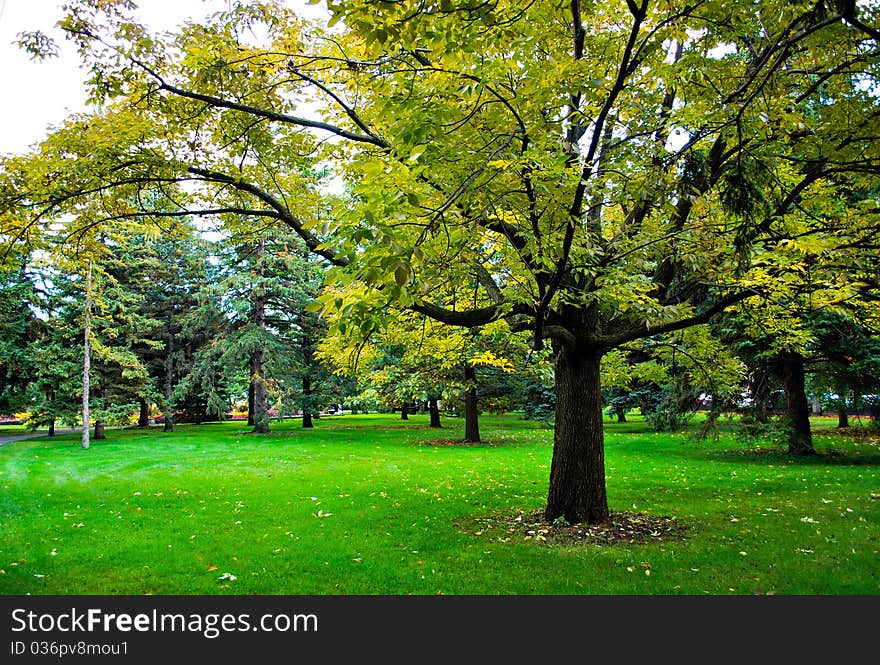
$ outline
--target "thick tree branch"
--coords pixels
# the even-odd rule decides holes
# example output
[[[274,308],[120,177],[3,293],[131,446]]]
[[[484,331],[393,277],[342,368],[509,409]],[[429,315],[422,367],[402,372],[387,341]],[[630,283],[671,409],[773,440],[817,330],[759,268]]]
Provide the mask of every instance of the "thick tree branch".
[[[867,25],[860,20],[857,15],[858,8],[856,0],[837,0],[836,4],[842,16],[844,21],[868,35],[875,40],[880,42],[880,30]]]
[[[305,228],[303,221],[294,215],[283,202],[255,185],[220,172],[212,171],[198,167],[189,167],[188,171],[201,177],[206,181],[229,185],[238,190],[252,195],[278,212],[278,218],[295,231],[305,243],[311,252],[325,258],[333,264],[342,267],[349,265],[350,261],[330,249],[325,247],[319,238]]]
[[[656,326],[635,325],[620,333],[603,336],[596,340],[601,347],[608,349],[616,348],[622,344],[636,340],[679,330],[706,323],[729,307],[759,294],[753,291],[739,291],[727,295],[720,298],[697,314],[679,320]]]
[[[459,311],[449,310],[430,303],[417,303],[408,308],[439,322],[449,325],[470,328],[482,326],[502,318],[504,310],[501,306],[495,305],[469,310]]]

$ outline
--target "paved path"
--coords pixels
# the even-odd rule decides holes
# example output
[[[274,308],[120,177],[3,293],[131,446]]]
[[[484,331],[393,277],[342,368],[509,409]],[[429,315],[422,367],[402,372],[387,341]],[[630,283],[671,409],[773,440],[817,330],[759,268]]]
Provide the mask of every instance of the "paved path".
[[[48,436],[47,431],[38,431],[26,434],[4,436],[0,437],[0,445],[4,445],[8,443],[35,438]],[[71,433],[82,430],[68,428],[56,428],[55,433],[58,435]]]

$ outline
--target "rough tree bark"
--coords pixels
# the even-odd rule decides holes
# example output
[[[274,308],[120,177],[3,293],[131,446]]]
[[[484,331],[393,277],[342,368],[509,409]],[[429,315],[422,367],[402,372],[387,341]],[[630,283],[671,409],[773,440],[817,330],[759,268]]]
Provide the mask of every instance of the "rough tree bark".
[[[254,418],[254,385],[252,380],[248,387],[248,414],[247,425],[252,427],[255,423]]]
[[[464,369],[464,376],[466,385],[465,398],[465,442],[478,443],[481,441],[479,429],[479,423],[478,404],[475,369],[471,365],[466,365]]]
[[[847,428],[851,425],[849,425],[848,411],[844,400],[840,404],[838,411],[838,428]]]
[[[846,401],[847,389],[845,385],[839,385],[837,390],[838,396],[837,406],[838,412],[838,428],[848,428],[849,426],[848,410]]]
[[[434,428],[441,428],[438,398],[434,397],[428,398],[428,407],[430,418],[429,427]]]
[[[547,506],[545,512],[546,519],[552,521],[562,517],[570,524],[585,522],[598,523],[606,521],[610,514],[607,502],[604,465],[604,445],[600,372],[601,352],[575,345],[555,344],[556,407],[554,441]]]
[[[404,420],[408,420],[408,406],[406,402],[404,402],[401,407],[401,419]]]
[[[813,446],[809,416],[810,405],[806,395],[805,384],[804,357],[796,353],[786,353],[779,356],[779,369],[786,395],[786,417],[788,428],[788,453],[793,455],[802,456],[812,455],[816,452]]]
[[[312,389],[311,384],[311,378],[309,374],[305,373],[302,378],[302,389],[304,398],[302,427],[305,428],[312,428],[313,424],[311,402]]]
[[[149,418],[150,412],[149,405],[144,397],[138,397],[139,409],[138,428],[145,428],[149,426]]]

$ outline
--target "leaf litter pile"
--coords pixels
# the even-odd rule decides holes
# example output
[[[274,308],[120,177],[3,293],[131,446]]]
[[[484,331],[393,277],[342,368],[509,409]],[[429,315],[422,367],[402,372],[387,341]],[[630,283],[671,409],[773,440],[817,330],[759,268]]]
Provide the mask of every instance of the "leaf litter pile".
[[[601,545],[640,544],[683,539],[689,528],[672,517],[651,515],[622,511],[612,513],[608,521],[601,524],[568,524],[563,521],[548,523],[541,512],[527,514],[521,511],[518,515],[476,518],[458,524],[459,528],[476,536],[487,536],[502,542],[530,540],[539,543],[567,545]]]

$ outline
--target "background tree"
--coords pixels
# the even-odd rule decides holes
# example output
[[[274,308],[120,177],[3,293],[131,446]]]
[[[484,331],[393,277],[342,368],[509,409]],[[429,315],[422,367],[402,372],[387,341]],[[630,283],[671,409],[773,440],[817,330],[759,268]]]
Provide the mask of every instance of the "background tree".
[[[143,226],[132,236],[119,263],[120,269],[116,279],[124,280],[128,289],[139,295],[141,315],[146,329],[140,342],[135,345],[134,350],[149,375],[149,381],[135,397],[139,404],[138,426],[149,426],[154,403],[162,410],[165,431],[173,430],[176,386],[192,364],[193,343],[183,335],[185,321],[197,307],[196,291],[212,278],[213,268],[209,263],[206,243],[199,238],[193,225],[188,220],[160,219],[154,220],[160,227]]]
[[[28,253],[14,252],[5,256],[5,260],[0,265],[0,413],[10,415],[29,409],[28,388],[37,371],[37,360],[33,355],[34,343],[43,338],[46,333],[43,323],[36,315],[41,304],[31,257]]]
[[[428,318],[409,311],[389,310],[379,317],[372,307],[360,311],[368,317],[355,326],[358,315],[354,310],[364,301],[358,291],[337,293],[339,308],[329,314],[329,334],[321,341],[319,356],[344,371],[360,376],[360,381],[378,394],[388,409],[400,408],[403,418],[414,401],[421,401],[429,410],[431,427],[440,427],[440,401],[450,410],[448,405],[460,404],[458,412],[465,417],[465,441],[475,443],[481,440],[479,429],[480,395],[484,388],[477,376],[490,369],[506,373],[517,371],[526,364],[528,349],[522,336],[511,335],[503,321],[487,325],[478,331],[450,328]]]

